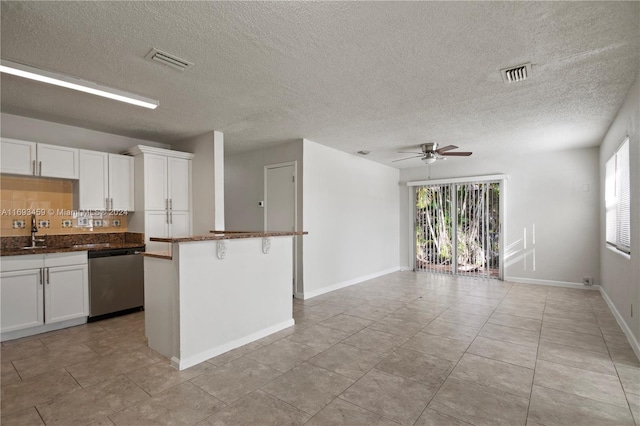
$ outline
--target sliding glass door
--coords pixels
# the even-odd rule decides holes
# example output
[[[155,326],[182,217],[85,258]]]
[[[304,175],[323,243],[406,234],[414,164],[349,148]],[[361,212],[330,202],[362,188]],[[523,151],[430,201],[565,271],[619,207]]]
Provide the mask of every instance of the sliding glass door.
[[[443,183],[415,186],[415,248],[416,252],[415,267],[416,271],[421,271],[491,278],[501,278],[501,214],[500,203],[501,181]]]

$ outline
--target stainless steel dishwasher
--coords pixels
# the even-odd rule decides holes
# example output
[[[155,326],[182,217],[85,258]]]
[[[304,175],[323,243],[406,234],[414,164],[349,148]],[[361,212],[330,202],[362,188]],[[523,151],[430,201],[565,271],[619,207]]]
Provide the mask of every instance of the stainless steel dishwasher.
[[[128,249],[111,249],[96,251],[89,251],[88,255],[89,265],[89,276],[90,320],[95,320],[105,316],[123,311],[128,311],[142,308],[144,304],[144,276],[143,255],[144,247]]]

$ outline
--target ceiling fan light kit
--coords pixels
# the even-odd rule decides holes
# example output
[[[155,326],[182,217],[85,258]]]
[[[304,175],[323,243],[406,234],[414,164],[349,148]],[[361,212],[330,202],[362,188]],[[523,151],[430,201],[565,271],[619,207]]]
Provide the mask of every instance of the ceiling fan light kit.
[[[423,152],[401,151],[397,152],[402,153],[419,154],[414,156],[392,161],[396,162],[414,158],[419,158],[426,164],[431,164],[438,160],[445,160],[447,156],[468,156],[472,155],[472,152],[464,152],[460,151],[450,152],[458,147],[454,145],[448,145],[439,149],[437,143],[425,143],[419,146]]]

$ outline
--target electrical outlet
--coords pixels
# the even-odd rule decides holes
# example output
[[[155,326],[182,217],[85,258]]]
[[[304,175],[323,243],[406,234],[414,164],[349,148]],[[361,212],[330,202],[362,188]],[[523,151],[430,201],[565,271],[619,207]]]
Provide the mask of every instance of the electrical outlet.
[[[25,221],[23,220],[13,220],[13,229],[21,229],[25,228]]]
[[[71,220],[65,219],[66,220],[62,220],[62,228],[68,228],[72,227],[72,222]]]
[[[102,227],[103,225],[103,221],[100,219],[94,219],[93,222],[93,226],[96,227]]]
[[[583,284],[589,286],[593,285],[593,278],[591,277],[585,276],[587,277],[583,277]]]
[[[121,225],[121,221],[119,219],[116,219],[112,220],[112,225],[115,227],[120,227]]]
[[[39,220],[38,223],[38,228],[50,228],[50,220]]]

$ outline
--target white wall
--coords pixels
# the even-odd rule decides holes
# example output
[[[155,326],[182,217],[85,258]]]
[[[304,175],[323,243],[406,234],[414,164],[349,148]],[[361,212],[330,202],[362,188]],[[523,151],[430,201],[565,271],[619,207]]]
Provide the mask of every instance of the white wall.
[[[133,138],[72,126],[25,117],[2,113],[0,117],[0,129],[2,137],[11,138],[70,147],[114,153],[120,153],[136,145],[144,145],[169,149],[169,145],[151,141]]]
[[[189,152],[195,154],[192,163],[192,200],[193,234],[206,234],[215,229],[225,229],[224,199],[224,136],[221,132],[211,131],[173,145],[174,149]]]
[[[304,266],[304,297],[307,298],[398,269],[399,261],[399,209],[399,171],[395,169],[309,141],[303,140],[303,157],[304,169],[303,182],[304,230],[310,233],[303,238]]]
[[[598,148],[562,151],[478,161],[473,158],[454,158],[431,165],[431,179],[505,173],[509,176],[506,185],[506,246],[510,247],[505,260],[505,278],[527,282],[541,282],[550,281],[581,284],[584,276],[591,276],[597,281],[599,276],[598,225],[599,186],[598,179]],[[409,235],[409,188],[402,188],[401,215],[402,255],[401,266],[411,265]],[[427,166],[401,170],[401,182],[425,180],[428,175]],[[536,231],[535,244],[531,244],[533,225]],[[525,228],[528,242],[526,252],[524,248]],[[535,270],[532,264],[535,249]],[[528,256],[525,262],[524,253]]]
[[[264,200],[264,166],[274,164],[297,161],[297,224],[298,230],[305,230],[303,219],[303,209],[302,178],[304,170],[303,159],[303,146],[302,139],[272,147],[235,155],[230,155],[225,158],[225,229],[232,231],[264,231],[264,209],[258,206],[258,202]],[[301,240],[307,237],[295,237],[297,241],[297,275],[296,280],[299,287],[303,285],[303,257]]]
[[[640,339],[640,82],[636,80],[606,135],[600,147],[599,167],[601,188],[599,199],[600,224],[599,243],[601,270],[601,285],[635,338],[636,351],[638,348],[637,343]],[[604,197],[605,163],[620,145],[627,135],[630,139],[631,201],[631,256],[625,256],[611,249],[607,248],[605,234],[605,212]],[[631,304],[634,304],[634,316],[631,318]]]

